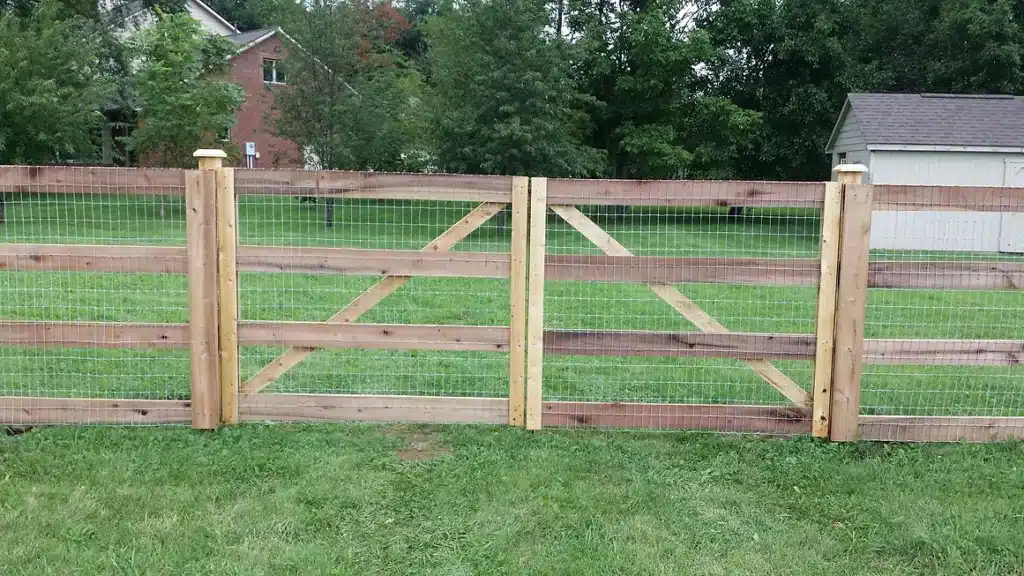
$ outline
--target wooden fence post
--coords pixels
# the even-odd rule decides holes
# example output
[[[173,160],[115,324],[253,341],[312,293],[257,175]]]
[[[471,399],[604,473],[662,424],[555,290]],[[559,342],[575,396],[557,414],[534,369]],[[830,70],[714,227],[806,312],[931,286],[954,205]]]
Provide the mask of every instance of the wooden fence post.
[[[233,424],[238,422],[239,365],[238,330],[237,260],[236,255],[237,239],[236,212],[237,208],[234,190],[234,168],[217,168],[217,247],[218,269],[218,321],[221,401],[221,423]]]
[[[523,426],[525,422],[526,343],[527,339],[527,261],[528,237],[529,181],[528,177],[514,177],[512,185],[512,221],[511,225],[512,237],[511,250],[510,291],[511,295],[510,310],[511,331],[510,360],[509,423],[512,426]]]
[[[825,186],[825,198],[821,216],[820,263],[820,277],[816,317],[816,349],[814,365],[812,433],[814,437],[827,438],[829,435],[835,335],[842,205],[842,182],[827,182]]]
[[[831,440],[847,442],[857,440],[864,344],[864,332],[868,285],[868,271],[872,206],[872,186],[860,184],[867,168],[861,165],[841,165],[835,168],[842,187],[842,214],[840,240],[838,286],[835,319],[834,357],[831,396],[831,422],[829,436]]]
[[[216,429],[221,417],[219,358],[218,342],[217,277],[216,169],[220,167],[225,152],[217,150],[199,150],[193,155],[199,159],[199,171],[186,172],[186,204],[191,378],[192,427],[196,429]]]
[[[543,394],[542,387],[544,323],[544,282],[546,242],[547,190],[547,178],[530,178],[530,207],[528,324],[527,379],[526,402],[526,429],[531,430],[539,430],[542,426]]]

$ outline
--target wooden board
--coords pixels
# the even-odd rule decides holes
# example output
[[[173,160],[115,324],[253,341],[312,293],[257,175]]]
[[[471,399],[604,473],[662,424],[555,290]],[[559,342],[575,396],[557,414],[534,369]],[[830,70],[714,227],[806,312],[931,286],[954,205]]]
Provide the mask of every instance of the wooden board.
[[[240,407],[240,418],[246,421],[304,422],[311,421],[351,422],[465,423],[506,424],[508,416],[508,399],[501,398],[341,395],[286,394],[260,394],[242,396]]]
[[[559,355],[601,356],[698,357],[744,359],[769,359],[812,360],[815,354],[815,337],[810,335],[679,332],[586,330],[544,330],[544,353]]]
[[[998,442],[1024,439],[1024,417],[958,417],[936,416],[882,416],[869,415],[860,417],[860,438],[864,440],[912,442]]]
[[[821,216],[820,261],[818,282],[819,288],[816,303],[816,349],[814,365],[812,433],[814,437],[826,438],[829,433],[831,410],[831,393],[838,280],[839,254],[841,235],[842,195],[842,184],[830,182],[825,184],[825,200]]]
[[[545,277],[549,280],[654,283],[668,284],[685,283],[717,283],[759,285],[807,286],[818,285],[820,265],[818,259],[687,258],[592,255],[546,255]]]
[[[600,227],[573,206],[551,206],[551,209],[603,251],[610,256],[631,257],[632,253]],[[674,287],[666,284],[648,284],[648,288],[703,332],[726,333],[727,329]],[[764,359],[745,361],[761,378],[796,405],[810,407],[812,403],[811,396],[803,390],[791,379]]]
[[[307,274],[326,274],[418,276],[447,277],[509,278],[510,273],[510,254],[475,252],[431,252],[408,250],[378,250],[343,248],[271,247],[238,246],[238,268],[244,272],[285,272]]]
[[[810,409],[790,406],[774,406],[658,404],[578,402],[545,402],[543,408],[544,426],[630,428],[682,430],[711,430],[725,432],[750,432],[780,434],[808,434],[811,430]]]
[[[41,397],[0,397],[0,424],[15,425],[110,424],[129,424],[144,425],[178,423],[188,423],[191,419],[191,403],[187,400],[149,400],[51,398]]]
[[[216,174],[213,170],[189,171],[186,178],[186,222],[188,255],[191,392],[193,414],[192,427],[198,429],[215,429],[221,420],[218,332],[217,284]]]
[[[984,212],[1024,212],[1024,188],[1018,187],[939,186],[909,185],[876,185],[874,192],[874,211],[961,211]]]
[[[280,195],[320,197],[339,197],[360,199],[463,201],[509,203],[512,199],[511,186],[512,178],[506,176],[431,174],[403,174],[370,172],[238,169],[236,175],[236,194]]]
[[[0,325],[0,346],[78,348],[114,348],[157,349],[186,348],[190,345],[188,324],[75,322],[25,321],[1,320]]]
[[[875,261],[868,264],[868,283],[870,288],[945,289],[954,290],[1024,290],[1024,263],[1016,262],[946,261]]]
[[[868,293],[869,245],[872,205],[872,187],[867,185],[844,184],[844,202],[840,254],[832,393],[830,439],[834,441],[856,441],[859,409],[864,343],[864,328],[867,297]]]
[[[238,399],[240,363],[237,327],[238,316],[237,265],[236,250],[237,244],[236,209],[234,189],[234,168],[218,168],[217,173],[217,227],[218,293],[219,331],[219,359],[221,394],[221,422],[231,424],[238,422]]]
[[[1024,340],[955,340],[868,339],[864,340],[864,361],[869,364],[953,365],[1019,366],[1024,363]]]
[[[278,346],[282,345],[307,348],[346,349],[356,348],[368,349],[474,351],[505,352],[509,350],[510,328],[502,326],[418,325],[388,324],[347,324],[312,322],[281,322],[241,321],[239,325],[239,341],[240,345]]]
[[[184,195],[184,169],[91,167],[43,166],[0,166],[0,192],[13,193],[62,193],[85,194],[149,195]]]
[[[531,430],[539,430],[542,426],[544,331],[544,304],[547,202],[547,178],[531,178],[530,215],[528,299],[527,360],[526,407],[526,429]]]
[[[799,182],[685,181],[594,180],[550,179],[547,201],[551,204],[584,205],[663,206],[670,207],[695,206],[744,207],[798,207],[821,208],[824,198],[824,189],[821,183]]]
[[[187,269],[187,252],[185,247],[148,246],[82,245],[41,244],[0,244],[0,270],[35,271],[73,271],[127,273],[185,273]]]
[[[492,217],[504,209],[504,204],[484,203],[477,207],[424,247],[424,252],[446,252]],[[396,290],[405,285],[412,278],[408,276],[387,276],[378,282],[328,319],[327,323],[354,323],[359,317]],[[246,394],[257,393],[313,353],[317,348],[305,347],[290,348],[241,386],[241,393]]]
[[[512,219],[511,227],[512,231],[510,262],[510,378],[509,401],[509,426],[525,426],[526,362],[527,334],[527,296],[528,270],[527,266],[528,250],[529,179],[524,177],[515,177],[513,182]]]

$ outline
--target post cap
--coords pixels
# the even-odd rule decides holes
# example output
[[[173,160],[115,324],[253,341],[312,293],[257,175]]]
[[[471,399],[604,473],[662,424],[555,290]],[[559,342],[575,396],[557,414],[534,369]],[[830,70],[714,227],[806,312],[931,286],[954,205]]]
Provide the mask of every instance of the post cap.
[[[837,173],[866,173],[870,170],[862,164],[842,164],[835,167],[833,171]]]
[[[215,149],[199,149],[194,152],[193,156],[197,158],[226,158],[227,154],[223,150]]]

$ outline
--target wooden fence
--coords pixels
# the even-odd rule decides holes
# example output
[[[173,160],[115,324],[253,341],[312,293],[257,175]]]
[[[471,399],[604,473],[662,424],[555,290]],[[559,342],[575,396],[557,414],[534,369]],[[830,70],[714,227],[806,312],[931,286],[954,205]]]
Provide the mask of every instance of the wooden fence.
[[[61,398],[36,396],[0,396],[0,424],[191,422],[194,428],[209,429],[243,420],[444,422],[504,424],[536,429],[546,426],[593,426],[811,434],[836,440],[985,441],[1024,437],[1024,417],[860,415],[860,386],[864,363],[1022,366],[1024,340],[892,340],[864,339],[868,288],[1015,290],[1024,289],[1024,262],[869,260],[868,242],[872,209],[957,210],[1024,212],[1024,189],[864,185],[856,167],[841,171],[838,182],[820,183],[566,180],[538,178],[246,170],[221,167],[220,153],[201,150],[199,171],[0,167],[0,194],[105,193],[116,183],[123,194],[182,194],[186,202],[186,247],[46,244],[3,244],[0,255],[5,270],[188,274],[188,323],[172,324],[0,320],[0,347],[184,348],[190,352],[190,398],[186,400]],[[252,194],[389,200],[478,202],[464,217],[418,251],[328,247],[301,249],[238,245],[237,199]],[[776,207],[820,210],[820,258],[682,258],[635,255],[578,206],[716,207]],[[785,404],[769,405],[545,401],[544,358],[559,355],[729,358],[739,360],[785,400]],[[496,352],[510,355],[508,397],[266,393],[265,389],[320,348]],[[359,318],[415,276],[510,279],[509,324],[500,326],[384,324],[359,323]],[[547,329],[544,319],[546,281],[639,283],[699,330],[695,332]],[[324,322],[242,321],[238,317],[239,272],[307,273],[312,272],[383,277]],[[732,332],[679,288],[688,283],[818,287],[814,334]],[[511,205],[511,244],[507,253],[452,251],[456,244]],[[548,212],[552,212],[604,254],[551,254],[546,247]],[[248,379],[240,379],[239,346],[288,346],[287,350]],[[775,364],[783,360],[814,361],[813,381],[808,391]]]

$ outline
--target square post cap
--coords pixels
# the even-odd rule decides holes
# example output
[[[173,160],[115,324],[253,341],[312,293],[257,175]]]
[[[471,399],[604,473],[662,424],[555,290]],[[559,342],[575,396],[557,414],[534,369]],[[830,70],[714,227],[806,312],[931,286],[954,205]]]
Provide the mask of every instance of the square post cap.
[[[842,164],[835,167],[833,170],[838,176],[838,181],[843,183],[856,184],[862,183],[863,175],[869,171],[867,167],[861,164]]]
[[[222,167],[222,159],[226,158],[227,154],[223,150],[215,149],[199,149],[194,152],[193,156],[198,159],[200,169],[216,169]]]

